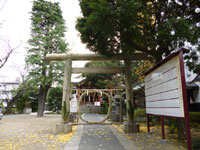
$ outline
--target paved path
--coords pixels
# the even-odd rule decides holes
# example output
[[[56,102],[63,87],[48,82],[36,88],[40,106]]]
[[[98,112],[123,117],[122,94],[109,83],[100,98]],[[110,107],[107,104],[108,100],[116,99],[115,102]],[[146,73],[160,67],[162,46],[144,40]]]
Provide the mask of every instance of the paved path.
[[[65,150],[137,150],[136,146],[134,145],[132,141],[131,141],[121,133],[113,127],[110,125],[79,125],[77,128],[77,133],[73,136],[65,147]],[[89,121],[99,121],[103,119],[102,116],[101,116],[97,114],[85,114],[84,113],[83,118]]]

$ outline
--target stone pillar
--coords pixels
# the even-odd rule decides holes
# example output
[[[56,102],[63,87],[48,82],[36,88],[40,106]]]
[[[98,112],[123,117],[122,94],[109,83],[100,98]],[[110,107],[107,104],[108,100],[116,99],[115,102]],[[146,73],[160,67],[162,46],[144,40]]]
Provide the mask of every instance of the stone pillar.
[[[125,76],[126,98],[127,117],[127,122],[124,126],[124,129],[125,133],[138,132],[139,132],[139,125],[137,124],[135,124],[134,119],[134,111],[130,111],[130,109],[132,105],[132,109],[134,109],[133,96],[132,80],[131,67],[131,60],[124,60],[125,66]],[[131,103],[131,106],[130,105]],[[129,114],[130,113],[132,114]]]
[[[65,62],[64,78],[63,90],[62,105],[64,104],[64,101],[66,101],[67,109],[67,111],[70,111],[70,100],[71,84],[71,79],[72,65],[72,61],[71,59],[67,59]]]
[[[125,80],[126,96],[126,106],[127,110],[130,109],[129,102],[129,100],[134,108],[133,102],[133,98],[132,85],[132,81],[131,66],[131,62],[130,60],[126,60],[124,61],[125,65]],[[130,116],[127,112],[127,123],[132,123],[134,122],[133,118],[134,120],[134,117],[130,118]]]
[[[72,61],[71,59],[67,59],[65,62],[64,78],[63,89],[62,106],[64,105],[64,100],[66,103],[66,108],[67,112],[70,112],[70,100],[71,84],[71,79],[72,65]],[[64,122],[64,119],[63,122],[64,123],[57,123],[56,126],[56,133],[67,133],[72,131],[72,124],[69,123],[67,118],[67,122]],[[69,114],[68,117],[69,119]]]

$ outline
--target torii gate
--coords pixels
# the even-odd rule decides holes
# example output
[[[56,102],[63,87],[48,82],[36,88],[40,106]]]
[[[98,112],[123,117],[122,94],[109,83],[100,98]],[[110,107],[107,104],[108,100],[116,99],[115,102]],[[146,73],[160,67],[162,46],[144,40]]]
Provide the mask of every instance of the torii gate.
[[[105,73],[103,74],[110,73],[125,73],[125,78],[126,98],[126,105],[127,109],[130,109],[129,103],[133,105],[132,99],[133,100],[132,86],[131,67],[131,60],[146,60],[150,58],[145,54],[139,53],[134,53],[130,55],[127,55],[117,54],[112,57],[108,57],[97,54],[47,54],[46,59],[48,61],[65,61],[64,80],[63,91],[62,104],[63,106],[64,100],[66,103],[67,111],[70,111],[70,96],[71,86],[70,88],[71,82],[71,74],[74,73]],[[125,65],[125,69],[124,67],[117,67],[97,68],[72,68],[72,61],[82,61],[80,60],[88,61],[92,61],[90,60],[97,61],[102,61],[123,60]],[[139,129],[135,126],[133,118],[132,119],[128,113],[127,114],[127,125],[125,125],[125,132],[134,132]]]

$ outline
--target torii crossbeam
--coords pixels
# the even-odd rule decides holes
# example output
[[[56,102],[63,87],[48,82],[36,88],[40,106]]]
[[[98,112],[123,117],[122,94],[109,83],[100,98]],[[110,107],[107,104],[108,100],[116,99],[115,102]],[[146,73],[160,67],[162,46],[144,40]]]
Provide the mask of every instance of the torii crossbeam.
[[[133,100],[132,86],[131,67],[131,61],[134,60],[145,60],[149,59],[148,55],[141,53],[134,53],[130,55],[117,54],[111,57],[107,57],[99,54],[69,54],[65,53],[67,54],[49,54],[46,56],[46,60],[49,61],[65,61],[64,80],[63,88],[63,92],[62,105],[65,100],[66,102],[67,111],[70,111],[70,94],[71,88],[70,90],[71,80],[71,74],[74,73],[125,73],[126,95],[126,105],[127,109],[131,109],[129,105],[131,101],[133,106],[133,104],[132,100]],[[97,61],[104,61],[123,60],[125,65],[125,67],[104,68],[72,68],[72,61],[91,61],[89,60]],[[134,119],[129,117],[131,116],[127,113],[127,121],[128,127],[129,129],[129,125],[134,123]],[[131,133],[130,129],[128,132],[130,131]]]

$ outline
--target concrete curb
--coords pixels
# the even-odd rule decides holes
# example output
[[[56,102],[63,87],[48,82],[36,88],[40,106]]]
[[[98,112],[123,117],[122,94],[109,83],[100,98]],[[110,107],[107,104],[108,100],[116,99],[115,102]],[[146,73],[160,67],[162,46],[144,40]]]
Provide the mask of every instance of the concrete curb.
[[[64,150],[78,150],[80,142],[83,132],[83,125],[78,125],[74,134],[65,146]]]
[[[110,127],[112,132],[116,135],[117,139],[118,139],[125,149],[126,150],[139,150],[137,146],[132,142],[134,141],[129,140],[125,135],[112,126]]]

